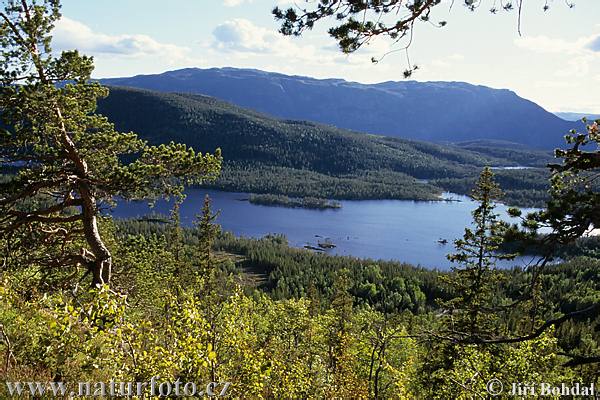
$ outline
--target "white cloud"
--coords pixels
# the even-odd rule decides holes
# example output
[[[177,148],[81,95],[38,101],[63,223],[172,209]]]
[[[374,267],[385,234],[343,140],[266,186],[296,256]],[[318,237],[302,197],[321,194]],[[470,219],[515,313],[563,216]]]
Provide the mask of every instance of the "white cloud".
[[[455,67],[455,66],[458,62],[463,61],[465,57],[461,54],[456,53],[431,61],[430,65],[440,68],[448,68]]]
[[[227,7],[233,7],[238,6],[242,4],[247,2],[251,4],[252,0],[223,0],[223,4]]]
[[[587,52],[600,52],[600,34],[593,35],[579,38],[573,41],[568,41],[561,39],[551,38],[543,35],[539,36],[522,37],[515,40],[515,44],[519,47],[542,53],[581,54]]]
[[[534,85],[535,85],[536,88],[540,88],[561,89],[568,88],[572,87],[572,83],[566,81],[560,80],[544,80],[540,81],[536,81]]]
[[[270,54],[268,55],[297,59],[310,60],[320,56],[316,46],[300,44],[298,40],[293,38],[283,36],[276,31],[265,28],[254,24],[248,20],[239,18],[226,21],[216,27],[213,31],[214,40],[211,46],[216,50],[239,54],[250,54],[257,55]]]
[[[298,0],[276,0],[276,3],[277,5],[282,7],[287,6],[293,6],[298,4],[297,1]]]
[[[57,23],[53,33],[53,45],[56,50],[64,50],[77,49],[85,53],[98,54],[108,54],[124,56],[143,56],[148,55],[165,57],[169,57],[175,59],[180,59],[185,57],[189,49],[171,44],[160,43],[149,36],[140,34],[111,35],[95,32],[88,26],[78,21],[63,16]]]
[[[214,45],[217,49],[222,50],[258,53],[273,53],[277,51],[283,51],[288,45],[283,38],[279,37],[277,33],[255,25],[247,19],[233,19],[225,22],[217,26],[213,31],[213,35],[215,39]]]
[[[213,37],[212,48],[217,51],[241,54],[263,55],[267,54],[274,57],[299,60],[310,63],[345,64],[355,65],[364,64],[372,65],[371,57],[379,58],[387,54],[392,48],[387,40],[373,40],[362,47],[356,54],[350,55],[343,54],[335,43],[324,45],[304,44],[308,42],[296,38],[283,36],[274,29],[269,29],[256,25],[248,20],[239,18],[227,21],[217,26],[213,31]]]
[[[573,41],[568,41],[561,39],[550,38],[546,36],[526,37],[520,38],[515,40],[515,44],[519,47],[540,53],[556,54],[569,57],[564,59],[554,75],[561,78],[570,77],[586,77],[593,70],[593,66],[600,62],[600,34],[593,34],[595,35],[581,37]]]
[[[575,54],[581,52],[583,44],[584,43],[579,41],[575,42],[570,42],[560,39],[554,39],[543,35],[541,36],[537,36],[523,37],[515,39],[515,44],[519,47],[541,53],[552,53]]]
[[[590,65],[596,62],[594,58],[599,58],[588,54],[584,54],[579,56],[574,57],[568,60],[566,66],[556,71],[555,75],[561,77],[580,77],[587,76],[591,69]]]
[[[239,6],[243,4],[250,4],[254,2],[254,0],[223,0],[223,5],[226,7],[234,7]],[[271,5],[275,4],[279,6],[290,6],[295,5],[298,0],[267,0],[270,4]],[[299,0],[302,1],[304,0]]]

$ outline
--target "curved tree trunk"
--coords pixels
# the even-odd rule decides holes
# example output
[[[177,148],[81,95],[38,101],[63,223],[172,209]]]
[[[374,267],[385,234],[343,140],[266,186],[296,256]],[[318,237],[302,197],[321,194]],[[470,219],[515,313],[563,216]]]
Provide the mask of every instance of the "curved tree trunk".
[[[91,252],[94,256],[94,260],[91,262],[90,267],[93,277],[92,282],[92,286],[98,286],[110,283],[112,263],[111,253],[104,243],[100,235],[97,222],[98,211],[95,196],[88,182],[89,174],[87,163],[80,155],[65,126],[64,121],[60,107],[57,105],[55,109],[61,128],[61,139],[66,150],[67,156],[73,163],[77,173],[77,180],[76,185],[77,191],[82,201],[82,221],[85,239],[90,247]]]
[[[82,220],[85,238],[94,256],[94,260],[91,262],[92,286],[98,286],[110,283],[112,263],[112,258],[110,252],[104,243],[100,235],[97,222],[97,210],[94,196],[90,192],[87,184],[81,184],[79,188],[79,192],[83,201],[82,210],[83,217]]]

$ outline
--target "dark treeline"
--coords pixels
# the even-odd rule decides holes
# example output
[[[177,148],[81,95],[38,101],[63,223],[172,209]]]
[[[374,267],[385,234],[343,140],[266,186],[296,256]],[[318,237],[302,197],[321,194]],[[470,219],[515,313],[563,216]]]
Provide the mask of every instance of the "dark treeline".
[[[489,140],[474,140],[476,141],[462,142],[457,144],[460,148],[478,153],[484,155],[501,159],[511,160],[520,166],[528,166],[540,168],[545,168],[548,164],[556,161],[554,157],[551,153],[544,151],[524,148],[520,145],[514,143]],[[507,164],[506,166],[511,166]]]
[[[510,205],[515,205],[523,207],[542,207],[549,198],[548,191],[550,187],[548,181],[550,174],[548,170],[544,169],[498,169],[494,171],[496,180],[504,192],[503,201]],[[445,178],[432,180],[430,183],[451,192],[463,194],[468,194],[473,187],[477,179],[477,174],[471,174],[467,176],[459,178]]]
[[[342,207],[341,203],[335,201],[319,198],[310,197],[296,198],[281,195],[265,194],[251,194],[248,200],[251,204],[264,205],[279,206],[291,208],[325,209],[338,209]]]
[[[351,283],[349,289],[357,304],[368,304],[379,309],[396,312],[406,310],[416,313],[422,313],[435,306],[433,299],[447,297],[443,288],[436,285],[439,272],[417,268],[408,264],[393,262],[357,259],[352,257],[332,256],[322,253],[299,249],[290,248],[285,238],[278,236],[268,236],[262,239],[237,238],[230,234],[224,234],[216,242],[217,249],[244,256],[242,265],[245,271],[265,276],[261,288],[269,293],[275,299],[299,298],[310,296],[311,290],[316,290],[324,306],[329,305],[334,293],[333,283],[336,275],[341,269],[346,269]]]
[[[399,199],[438,200],[442,189],[426,184],[417,182],[414,178],[402,173],[387,170],[367,171],[354,174],[346,174],[338,176],[323,174],[308,170],[300,170],[291,168],[268,166],[260,166],[246,167],[226,164],[223,169],[219,178],[215,183],[210,183],[204,186],[211,188],[228,191],[237,191],[261,194],[278,194],[293,197],[310,197],[343,200],[376,199]]]

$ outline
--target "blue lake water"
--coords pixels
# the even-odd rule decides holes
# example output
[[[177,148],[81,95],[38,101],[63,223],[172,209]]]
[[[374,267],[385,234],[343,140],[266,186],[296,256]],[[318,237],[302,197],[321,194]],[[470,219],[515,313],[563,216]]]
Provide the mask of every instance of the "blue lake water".
[[[431,268],[447,269],[451,266],[445,255],[453,250],[451,241],[462,236],[464,229],[471,221],[471,212],[477,205],[467,197],[446,193],[445,198],[450,197],[461,202],[425,202],[392,200],[341,201],[343,208],[334,210],[315,210],[255,205],[243,200],[248,198],[248,194],[223,192],[200,189],[189,189],[185,200],[181,207],[181,223],[189,227],[201,211],[205,194],[209,195],[213,201],[213,211],[221,211],[217,221],[225,231],[232,231],[235,235],[260,238],[268,234],[285,234],[291,246],[300,247],[307,245],[315,246],[327,238],[338,247],[328,251],[328,253],[364,258],[395,260]],[[169,214],[171,204],[160,200],[152,210],[145,202],[121,202],[112,212],[113,216],[119,218],[141,217],[152,212]],[[522,259],[512,262],[504,262],[503,266],[520,265],[530,260]],[[496,211],[506,219],[506,206],[499,205]],[[449,240],[447,245],[438,243],[439,238]]]

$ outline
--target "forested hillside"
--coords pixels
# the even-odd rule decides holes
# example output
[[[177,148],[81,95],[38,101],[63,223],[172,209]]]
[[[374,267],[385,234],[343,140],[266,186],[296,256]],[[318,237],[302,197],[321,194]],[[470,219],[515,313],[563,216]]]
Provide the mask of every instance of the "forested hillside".
[[[452,145],[441,145],[380,136],[359,134],[309,122],[279,120],[205,96],[167,93],[113,87],[108,98],[99,102],[99,112],[107,116],[123,131],[134,131],[154,145],[174,141],[186,143],[199,151],[212,151],[221,147],[225,162],[221,177],[213,186],[227,190],[342,199],[385,198],[435,200],[443,190],[451,190],[461,193],[468,193],[480,169],[486,165],[505,167],[524,165],[534,167],[544,167],[552,158],[549,153],[510,148],[501,148],[487,143]],[[507,200],[523,205],[539,204],[544,197],[547,186],[546,173],[537,169],[516,171],[507,170],[499,171],[508,194]],[[540,191],[531,192],[532,186]]]
[[[410,81],[363,84],[336,79],[319,80],[312,78],[236,68],[208,69],[189,68],[155,75],[140,75],[132,77],[100,80],[103,84],[135,87],[166,92],[180,92],[210,95],[240,106],[283,118],[312,121],[329,124],[342,128],[368,133],[438,142],[447,141],[455,142],[482,139],[503,140],[523,144],[533,148],[552,149],[563,144],[563,137],[571,128],[582,125],[564,121],[531,101],[522,98],[510,90],[497,89],[460,82],[422,82]]]

